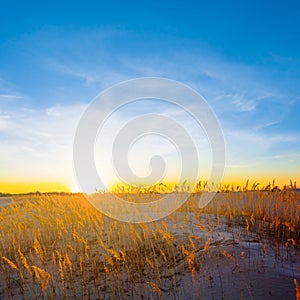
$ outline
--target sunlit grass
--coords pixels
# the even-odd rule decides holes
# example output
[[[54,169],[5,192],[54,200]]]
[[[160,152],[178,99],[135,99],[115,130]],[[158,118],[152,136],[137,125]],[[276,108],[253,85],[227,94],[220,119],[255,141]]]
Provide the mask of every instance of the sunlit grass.
[[[119,222],[108,218],[93,208],[82,194],[64,195],[36,195],[15,197],[15,202],[0,209],[0,258],[0,298],[35,298],[40,297],[52,299],[56,297],[102,298],[134,298],[144,294],[149,298],[161,297],[165,294],[177,295],[179,287],[179,278],[184,272],[191,276],[190,284],[194,286],[196,296],[200,298],[203,291],[197,284],[196,278],[204,269],[205,263],[210,260],[218,248],[217,262],[223,263],[223,258],[235,266],[248,255],[243,250],[239,253],[230,252],[226,246],[230,239],[223,234],[219,239],[220,223],[224,219],[232,239],[238,241],[246,237],[252,238],[254,232],[262,247],[262,258],[267,252],[267,243],[275,239],[279,255],[285,248],[290,256],[293,250],[299,256],[300,218],[300,198],[295,185],[291,184],[280,190],[271,185],[259,189],[257,185],[241,187],[225,186],[221,187],[214,200],[202,210],[197,205],[204,184],[200,184],[188,201],[179,211],[160,221],[142,224],[132,224]],[[117,194],[131,201],[153,201],[167,192],[165,186],[161,185],[151,192],[146,190],[114,190]],[[291,279],[299,295],[298,280]],[[177,190],[177,196],[187,190]]]

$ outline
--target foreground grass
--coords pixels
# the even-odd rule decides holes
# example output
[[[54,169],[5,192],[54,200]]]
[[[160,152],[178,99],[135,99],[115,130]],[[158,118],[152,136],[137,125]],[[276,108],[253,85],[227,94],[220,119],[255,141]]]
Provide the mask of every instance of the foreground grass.
[[[255,260],[255,268],[261,268],[262,260],[256,260],[258,254],[262,259],[269,255],[268,248],[272,248],[275,260],[277,256],[285,257],[299,261],[300,209],[299,194],[293,185],[281,191],[268,189],[234,190],[228,188],[221,193],[204,209],[198,209],[197,204],[199,193],[193,194],[188,202],[176,213],[161,221],[144,224],[132,224],[117,222],[104,216],[90,205],[83,195],[78,194],[61,196],[39,195],[16,197],[14,203],[0,209],[0,298],[46,298],[53,299],[68,298],[105,299],[142,298],[143,294],[147,298],[170,297],[176,299],[182,291],[180,285],[181,275],[187,274],[192,292],[184,296],[201,298],[206,287],[200,284],[196,279],[203,273],[208,273],[208,283],[218,276],[222,286],[222,268],[229,264],[232,273],[248,255],[252,267]],[[261,253],[246,252],[229,246],[239,242],[254,241],[261,245]],[[293,295],[300,297],[298,279],[296,275],[291,281]],[[144,201],[150,196],[145,193],[137,195]],[[209,271],[205,269],[209,260],[214,265]],[[240,291],[235,291],[237,299]]]

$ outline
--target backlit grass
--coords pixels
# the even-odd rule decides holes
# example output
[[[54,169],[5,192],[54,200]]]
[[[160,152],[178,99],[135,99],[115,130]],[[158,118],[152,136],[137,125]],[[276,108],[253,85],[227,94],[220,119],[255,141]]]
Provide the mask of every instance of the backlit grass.
[[[291,184],[282,190],[269,186],[259,189],[257,185],[234,188],[230,186],[222,187],[212,202],[202,210],[198,208],[197,203],[201,189],[192,194],[189,200],[179,211],[160,221],[142,224],[132,224],[115,221],[103,215],[92,207],[82,194],[60,195],[46,195],[16,196],[12,205],[0,208],[0,298],[7,299],[15,298],[26,299],[43,297],[51,299],[64,297],[94,299],[120,299],[141,298],[143,294],[148,298],[157,298],[167,296],[175,299],[180,289],[181,275],[190,276],[189,287],[183,288],[193,291],[190,296],[187,290],[187,297],[195,296],[200,299],[204,291],[196,279],[206,271],[206,265],[211,259],[216,266],[215,271],[222,284],[222,265],[225,261],[235,270],[242,260],[250,259],[253,254],[227,247],[241,241],[256,239],[261,248],[260,258],[268,256],[268,246],[279,256],[299,259],[300,215],[300,198],[295,185]],[[121,196],[132,201],[151,201],[167,191],[159,189],[153,192],[114,191]],[[296,275],[291,280],[294,295],[299,297],[299,279]],[[212,283],[216,275],[209,271],[207,281]],[[262,262],[257,260],[254,268],[260,268]],[[180,197],[181,190],[176,195]]]

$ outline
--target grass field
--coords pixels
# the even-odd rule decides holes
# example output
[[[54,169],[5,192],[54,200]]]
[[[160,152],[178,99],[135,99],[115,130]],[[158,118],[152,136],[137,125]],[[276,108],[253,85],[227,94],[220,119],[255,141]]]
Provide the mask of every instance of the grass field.
[[[269,297],[273,299],[300,299],[300,252],[299,248],[300,230],[300,194],[292,183],[281,190],[268,186],[260,190],[257,185],[241,187],[224,186],[210,204],[202,209],[197,208],[197,200],[202,192],[193,193],[188,201],[179,210],[162,220],[150,223],[136,224],[124,223],[110,219],[94,209],[82,194],[58,195],[38,195],[16,196],[9,198],[0,198],[0,299],[164,299],[265,299]],[[119,195],[131,201],[152,201],[163,195],[158,192],[154,193],[141,192],[137,193],[117,191]],[[179,191],[175,197],[181,197]]]

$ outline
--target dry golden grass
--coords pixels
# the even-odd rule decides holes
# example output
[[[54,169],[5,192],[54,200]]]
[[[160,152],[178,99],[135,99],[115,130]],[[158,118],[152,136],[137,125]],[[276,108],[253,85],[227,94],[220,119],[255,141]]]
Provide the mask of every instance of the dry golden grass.
[[[13,204],[0,209],[0,275],[0,298],[47,298],[51,299],[64,297],[100,299],[107,298],[134,298],[138,288],[142,292],[153,293],[150,297],[161,297],[166,290],[171,291],[175,296],[178,291],[178,280],[181,268],[185,267],[192,279],[196,277],[204,261],[209,259],[210,252],[221,242],[212,240],[217,234],[220,219],[225,217],[228,227],[242,226],[244,236],[254,231],[263,241],[263,255],[267,255],[266,239],[274,238],[286,248],[293,248],[299,255],[300,215],[299,194],[293,185],[282,190],[267,188],[258,191],[257,187],[250,190],[224,188],[208,206],[203,209],[196,208],[200,192],[192,194],[188,202],[180,209],[180,213],[169,216],[167,220],[143,224],[131,224],[118,222],[104,216],[90,205],[83,195],[79,194],[61,196],[45,195],[17,196]],[[245,259],[245,252],[241,251],[237,254],[229,253],[225,245],[220,254],[236,266],[238,259]],[[124,195],[133,198],[139,197],[142,202],[148,197],[159,197],[159,191],[153,194],[144,192]],[[204,224],[202,216],[210,213],[217,220],[215,224]],[[194,230],[205,233],[205,239],[193,234]],[[293,282],[299,298],[299,287],[296,278]],[[191,233],[185,236],[188,227]],[[196,295],[201,295],[201,290],[197,290]],[[237,232],[236,239],[241,238]]]

